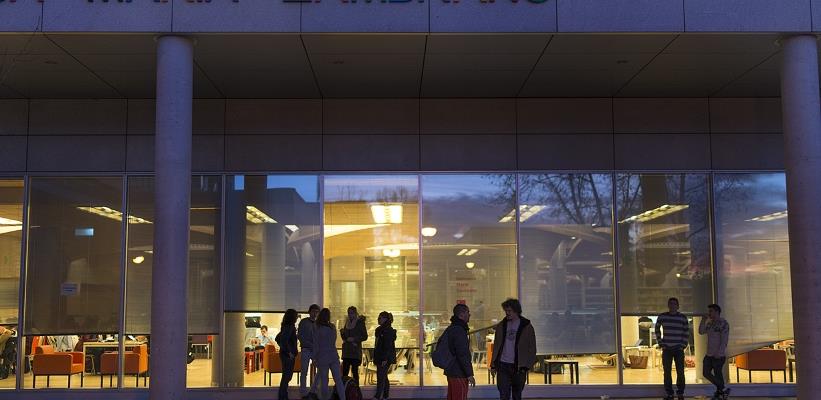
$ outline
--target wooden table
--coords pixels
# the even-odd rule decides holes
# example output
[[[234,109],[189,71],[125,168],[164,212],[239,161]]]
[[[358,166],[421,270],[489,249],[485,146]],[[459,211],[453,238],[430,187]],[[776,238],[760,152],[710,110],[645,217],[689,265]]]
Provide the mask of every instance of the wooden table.
[[[551,367],[554,365],[568,365],[570,370],[570,376],[571,384],[579,384],[579,368],[578,361],[570,360],[556,360],[542,359],[541,364],[544,375],[544,384],[552,384],[552,380]],[[574,375],[575,377],[575,383],[574,380]]]

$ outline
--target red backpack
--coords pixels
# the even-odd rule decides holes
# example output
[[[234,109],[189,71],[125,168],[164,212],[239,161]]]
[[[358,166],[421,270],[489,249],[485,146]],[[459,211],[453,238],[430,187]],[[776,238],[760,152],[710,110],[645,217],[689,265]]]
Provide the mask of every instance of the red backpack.
[[[362,400],[363,398],[362,393],[359,386],[351,377],[346,376],[342,378],[342,382],[344,385],[344,392],[347,400]],[[336,383],[335,386],[331,399],[334,400],[340,400],[338,395],[338,391],[335,387],[340,383]]]

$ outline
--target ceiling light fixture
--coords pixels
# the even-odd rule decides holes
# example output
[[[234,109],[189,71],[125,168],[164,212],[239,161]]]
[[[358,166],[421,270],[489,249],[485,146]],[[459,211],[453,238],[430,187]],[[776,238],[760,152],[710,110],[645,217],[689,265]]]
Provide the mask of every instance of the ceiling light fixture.
[[[466,268],[469,269],[473,269],[475,267],[475,263],[473,262],[466,262],[465,265]]]
[[[118,221],[122,221],[122,212],[108,207],[102,206],[92,206],[90,207],[80,206],[76,209],[83,211],[93,214],[101,216]],[[143,218],[137,217],[130,214],[127,218],[129,224],[151,224],[152,222]]]
[[[478,249],[470,249],[463,255],[467,256],[471,256],[475,254],[480,250]]]
[[[295,232],[300,229],[299,228],[297,225],[285,225],[285,229],[286,228],[292,231],[293,232]]]
[[[689,205],[673,205],[665,204],[658,207],[627,218],[618,223],[645,222],[683,210],[689,208]]]
[[[765,222],[779,219],[788,218],[788,210],[783,211],[777,212],[760,216],[745,220],[745,221],[750,222]]]
[[[140,264],[145,261],[145,257],[141,255],[133,258],[132,261],[135,264]]]
[[[255,224],[270,223],[276,223],[278,222],[254,206],[248,205],[246,208],[246,219],[250,222]]]
[[[543,205],[519,205],[519,214],[520,222],[523,222],[537,214],[547,207]],[[502,223],[511,222],[515,216],[515,209],[510,211],[497,222]]]
[[[383,256],[393,258],[399,257],[401,253],[400,249],[392,248],[386,248],[382,250],[382,252]]]
[[[461,249],[457,254],[457,256],[462,256],[466,254],[469,250],[470,249]]]
[[[437,231],[438,230],[434,227],[422,227],[421,232],[422,236],[427,237],[432,237],[436,235]]]
[[[402,204],[392,203],[376,203],[370,205],[372,216],[375,223],[380,224],[401,224],[403,219],[403,208]]]

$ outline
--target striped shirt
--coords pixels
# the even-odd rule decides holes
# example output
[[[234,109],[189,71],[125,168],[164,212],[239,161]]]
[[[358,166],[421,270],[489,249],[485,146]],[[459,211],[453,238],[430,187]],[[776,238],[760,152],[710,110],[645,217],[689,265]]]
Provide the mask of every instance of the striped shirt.
[[[687,318],[684,314],[680,313],[673,314],[666,312],[658,316],[655,328],[656,341],[663,347],[670,349],[683,349],[688,345],[689,339],[689,326]],[[662,335],[663,328],[663,337]]]

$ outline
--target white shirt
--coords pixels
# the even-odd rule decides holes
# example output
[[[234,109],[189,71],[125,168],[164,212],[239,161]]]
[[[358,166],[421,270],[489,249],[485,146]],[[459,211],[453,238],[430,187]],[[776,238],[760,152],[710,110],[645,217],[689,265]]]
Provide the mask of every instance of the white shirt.
[[[507,321],[507,327],[505,337],[505,342],[500,359],[501,362],[506,363],[511,363],[511,364],[515,362],[516,342],[516,337],[518,329],[520,325],[521,320],[517,319],[515,322],[511,321]]]

